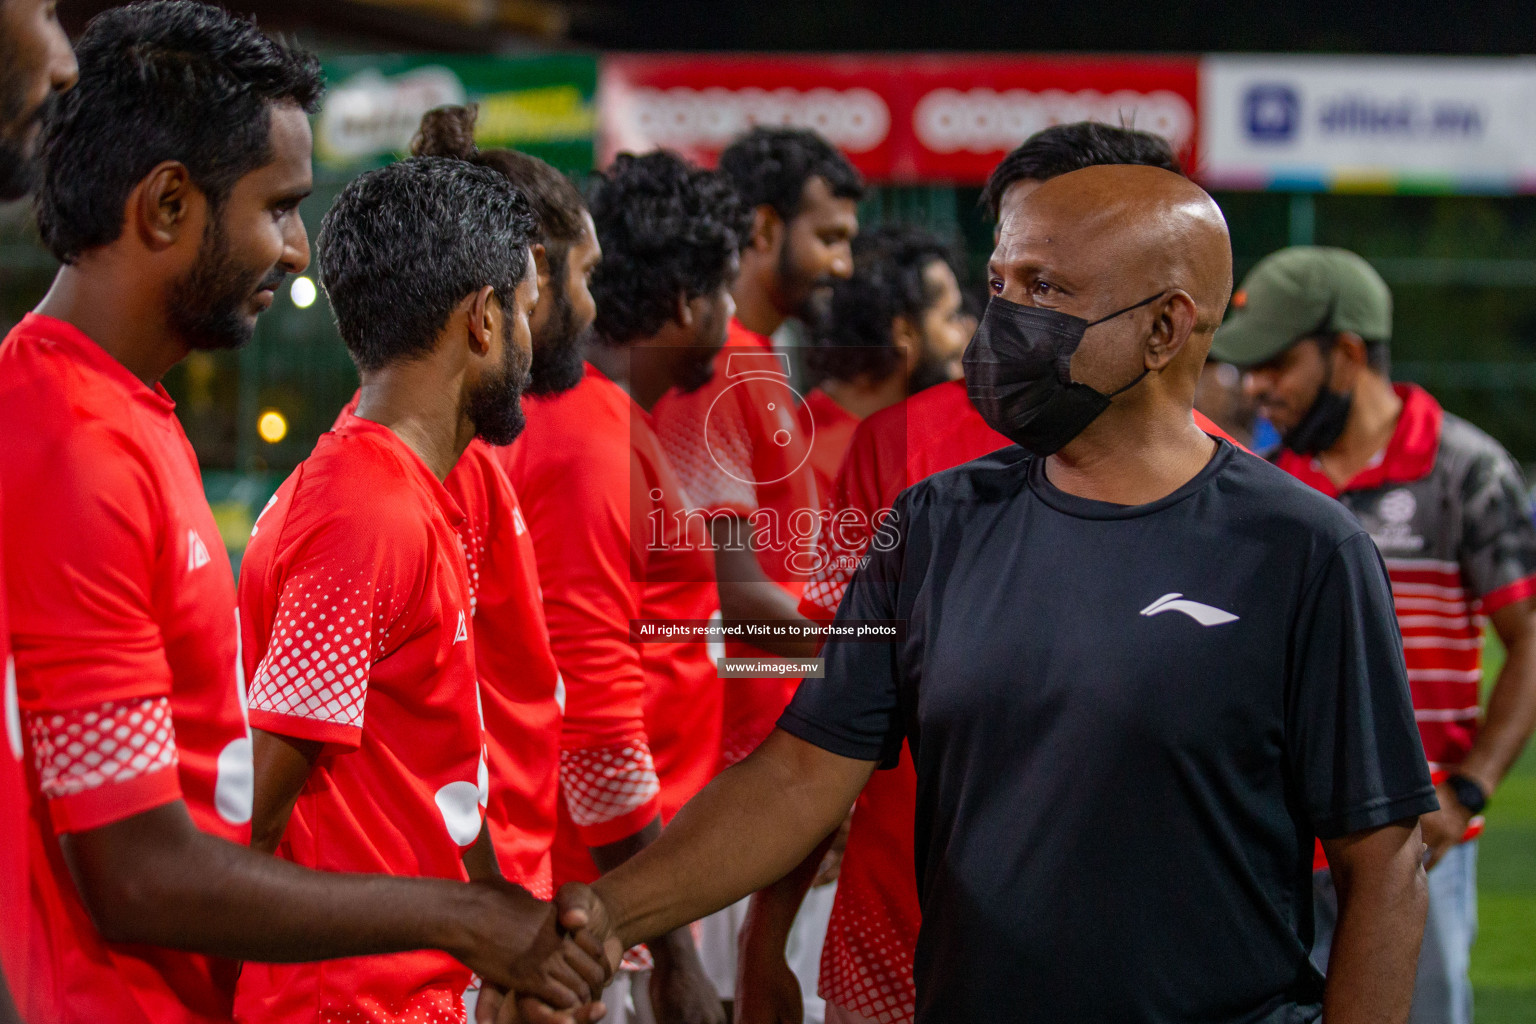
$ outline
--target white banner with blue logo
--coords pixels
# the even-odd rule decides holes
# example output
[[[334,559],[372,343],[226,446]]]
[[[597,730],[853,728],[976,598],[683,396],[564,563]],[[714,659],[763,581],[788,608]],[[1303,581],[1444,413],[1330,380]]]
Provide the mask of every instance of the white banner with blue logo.
[[[1506,193],[1536,191],[1536,61],[1529,58],[1474,58],[1209,56],[1201,60],[1200,178],[1214,188],[1307,191],[1346,190]]]

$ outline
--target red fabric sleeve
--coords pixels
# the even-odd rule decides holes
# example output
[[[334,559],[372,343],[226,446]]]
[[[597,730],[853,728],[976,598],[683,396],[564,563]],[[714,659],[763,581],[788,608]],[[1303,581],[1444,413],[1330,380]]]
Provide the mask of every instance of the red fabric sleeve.
[[[1500,587],[1481,598],[1481,609],[1483,614],[1490,615],[1503,608],[1536,595],[1536,576],[1530,576]]]
[[[28,712],[26,717],[39,789],[48,803],[51,820],[57,833],[84,831],[102,827],[181,798],[174,729],[169,700],[163,696],[143,699],[102,703],[96,707],[58,712]]]
[[[131,443],[103,425],[88,424],[73,432],[54,457],[48,515],[20,515],[14,499],[5,522],[6,567],[19,704],[26,711],[52,712],[95,707],[104,702],[170,696],[172,677],[159,626],[154,616],[156,554],[169,544],[153,474]]]
[[[427,575],[409,562],[424,548],[419,537],[405,535],[420,528],[389,517],[380,518],[343,494],[323,492],[313,485],[297,489],[288,508],[277,560],[266,586],[278,592],[266,606],[272,609],[267,646],[253,672],[249,688],[250,726],[286,736],[356,748],[361,742],[371,665],[400,643],[404,611],[414,605],[413,591]]]

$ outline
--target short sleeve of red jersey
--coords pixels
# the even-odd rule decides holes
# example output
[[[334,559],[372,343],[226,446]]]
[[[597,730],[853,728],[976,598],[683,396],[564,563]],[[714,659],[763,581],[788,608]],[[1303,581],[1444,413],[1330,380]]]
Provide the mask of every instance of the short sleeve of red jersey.
[[[291,539],[294,522],[283,522],[278,555],[259,584],[266,590],[264,607],[272,609],[267,645],[250,676],[250,726],[277,734],[356,748],[361,741],[371,664],[399,644],[403,610],[412,606],[411,592],[428,573],[405,564],[425,547],[421,539],[398,535],[410,528],[393,529],[370,511],[339,502],[333,514],[305,523]],[[249,591],[242,585],[242,615],[253,614]],[[296,489],[290,510],[306,496]]]
[[[631,578],[632,561],[637,557],[630,541],[631,479],[640,479],[627,438],[615,438],[613,448],[597,447],[582,452],[578,463],[529,457],[538,464],[527,481],[515,473],[538,557],[551,645],[565,686],[566,700],[561,740],[561,786],[571,817],[587,846],[604,846],[638,832],[659,814],[659,787],[644,723],[645,686],[640,651],[629,639],[630,620],[639,617],[642,587]]]
[[[47,515],[30,514],[23,502],[10,502],[5,522],[5,553],[19,703],[33,747],[33,757],[56,828],[66,832],[99,827],[181,798],[174,738],[169,715],[172,675],[153,610],[154,567],[159,547],[175,541],[165,536],[149,468],[110,429],[82,427],[56,455]]]
[[[1483,614],[1489,614],[1509,605],[1536,595],[1536,526],[1533,522],[1525,482],[1513,460],[1490,441],[1486,450],[1478,451],[1464,480],[1462,492],[1463,534],[1459,558],[1461,569],[1472,595],[1481,600]]]

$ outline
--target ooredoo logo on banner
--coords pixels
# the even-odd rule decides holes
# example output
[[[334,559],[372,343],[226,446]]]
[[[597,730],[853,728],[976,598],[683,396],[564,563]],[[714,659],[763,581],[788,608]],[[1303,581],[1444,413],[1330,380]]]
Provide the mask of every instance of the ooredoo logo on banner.
[[[1004,154],[1035,132],[1053,124],[1085,120],[1134,126],[1163,135],[1187,158],[1194,155],[1198,62],[1175,58],[1022,58],[1002,55],[806,56],[716,56],[691,55],[619,55],[605,59],[600,74],[601,163],[621,151],[668,147],[708,165],[731,140],[758,124],[812,127],[836,145],[873,181],[981,183]]]
[[[1216,187],[1315,190],[1359,188],[1409,188],[1454,191],[1512,191],[1532,182],[1536,163],[1536,64],[1526,59],[1440,59],[1383,57],[1209,57],[1201,62],[1202,135],[1200,164],[1203,180]]]

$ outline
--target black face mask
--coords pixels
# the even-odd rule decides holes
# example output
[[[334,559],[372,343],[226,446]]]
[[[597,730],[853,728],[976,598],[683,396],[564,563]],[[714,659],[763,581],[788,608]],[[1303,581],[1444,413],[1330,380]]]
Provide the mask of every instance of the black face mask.
[[[1282,436],[1282,444],[1297,455],[1311,456],[1326,451],[1336,443],[1344,431],[1352,405],[1352,392],[1339,392],[1331,389],[1332,371],[1331,366],[1328,377],[1319,389],[1317,396],[1308,411],[1294,427]]]
[[[1112,399],[1142,381],[1148,370],[1109,395],[1070,379],[1070,362],[1087,329],[1151,303],[1165,293],[1161,292],[1094,321],[1048,309],[1021,305],[993,296],[981,322],[964,354],[963,361],[969,399],[991,428],[1042,458],[1056,452],[1079,435],[1110,406]]]

